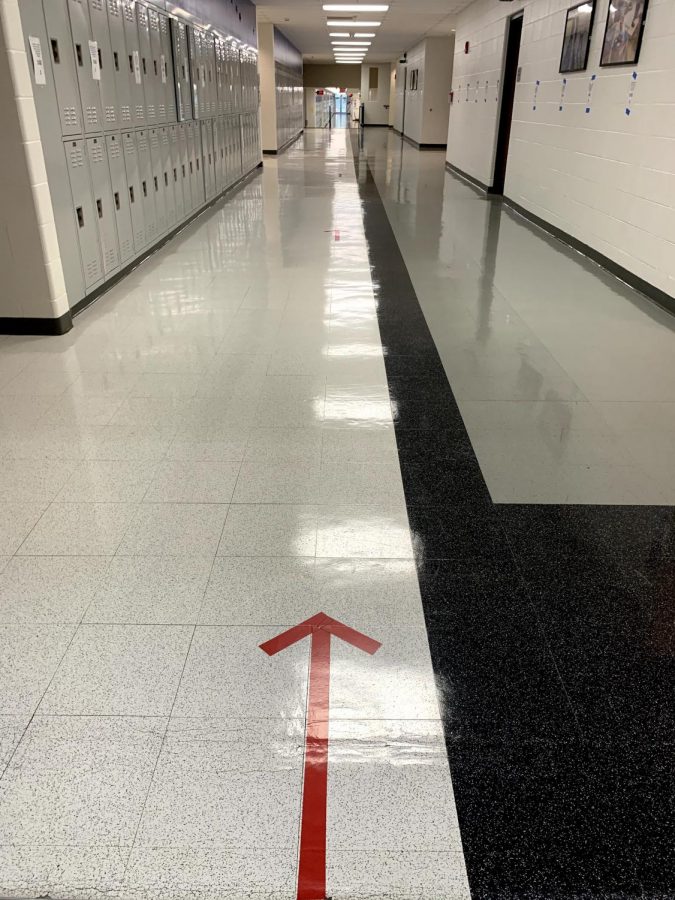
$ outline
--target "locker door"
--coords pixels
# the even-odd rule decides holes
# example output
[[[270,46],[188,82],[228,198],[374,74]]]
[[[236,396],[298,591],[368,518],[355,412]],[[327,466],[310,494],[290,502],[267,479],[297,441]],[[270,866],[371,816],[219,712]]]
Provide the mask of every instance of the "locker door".
[[[222,118],[218,117],[213,120],[214,144],[215,172],[215,190],[218,195],[223,191],[225,182],[224,175],[224,152],[222,142]]]
[[[161,36],[158,12],[149,6],[148,11],[148,20],[151,56],[149,64],[149,78],[153,85],[156,108],[156,120],[159,125],[166,122],[166,103],[164,85],[162,78],[161,58],[162,54]]]
[[[150,29],[148,8],[142,2],[136,2],[136,12],[142,81],[144,95],[146,123],[150,125],[157,122],[157,109],[155,91],[155,81],[152,75],[152,50],[150,40]]]
[[[98,230],[92,195],[92,188],[83,139],[65,141],[64,147],[69,175],[73,205],[73,209],[77,230],[85,287],[89,289],[102,280],[103,274]]]
[[[210,124],[210,120],[200,122],[202,154],[202,165],[206,200],[210,199],[212,192],[211,183],[212,155],[210,151],[208,133]]]
[[[190,26],[186,26],[190,77],[191,104],[194,119],[199,118],[199,95],[198,91],[199,73],[199,69],[197,57],[197,41],[194,28]]]
[[[187,30],[185,24],[172,18],[170,24],[173,52],[174,72],[176,99],[177,117],[180,122],[192,119],[192,91],[190,77]]]
[[[204,57],[205,73],[206,112],[208,116],[212,117],[217,114],[217,97],[215,47],[214,39],[212,35],[208,34],[203,34],[202,39],[203,53]]]
[[[158,235],[158,229],[156,213],[152,163],[148,131],[144,129],[136,132],[141,195],[144,216],[146,244],[151,245],[155,243]]]
[[[242,95],[241,78],[242,80],[239,51],[234,47],[232,47],[231,54],[232,79],[231,84],[231,92],[232,96],[231,109],[233,113],[242,111]]]
[[[170,134],[169,126],[163,126],[159,129],[160,135],[160,149],[162,172],[162,177],[161,186],[163,194],[166,213],[166,222],[167,230],[174,228],[176,224],[176,207],[174,187],[174,178]]]
[[[191,188],[190,166],[189,135],[189,126],[182,123],[178,127],[178,137],[180,153],[180,170],[182,182],[184,211],[185,217],[189,216],[193,208]]]
[[[86,140],[87,150],[100,243],[102,254],[104,275],[109,275],[119,267],[119,249],[117,237],[117,230],[105,141],[103,137],[91,137]]]
[[[216,87],[216,115],[224,115],[224,83],[223,60],[223,43],[217,36],[214,40],[214,44],[216,63],[215,75]]]
[[[84,133],[100,132],[103,127],[101,96],[98,77],[100,73],[99,68],[98,45],[92,40],[88,6],[85,0],[68,0],[72,37],[75,54],[75,65],[83,111]]]
[[[179,136],[179,127],[177,124],[169,125],[169,134],[171,149],[171,163],[172,167],[171,176],[174,193],[174,200],[176,212],[176,223],[182,222],[185,217],[185,209],[182,166],[182,157]]]
[[[160,13],[159,18],[161,47],[160,62],[160,78],[164,92],[165,114],[165,122],[170,123],[177,121],[176,108],[176,94],[174,82],[174,73],[173,56],[168,17]]]
[[[136,126],[143,126],[146,120],[145,99],[144,95],[138,31],[136,16],[135,0],[122,0],[123,8],[125,39],[127,59],[127,68],[129,79],[133,120]]]
[[[51,0],[43,5],[58,104],[61,127],[63,136],[82,133],[82,113],[72,40],[68,19],[66,0]]]
[[[193,144],[192,147],[192,182],[191,186],[193,203],[193,208],[197,209],[204,205],[205,199],[205,186],[202,162],[202,148],[200,122],[193,122],[190,126]]]
[[[124,31],[123,6],[121,0],[107,0],[108,25],[110,38],[111,65],[116,91],[118,120],[121,127],[130,127],[133,120],[131,104],[131,89]],[[94,23],[94,18],[92,14],[92,26]]]
[[[89,13],[92,37],[97,49],[100,76],[99,87],[101,103],[103,128],[107,130],[113,130],[120,127],[119,123],[120,119],[119,115],[109,26],[105,0],[89,0]]]
[[[126,175],[121,136],[117,134],[108,134],[106,138],[107,157],[112,191],[113,207],[116,219],[117,233],[120,255],[120,262],[122,266],[134,257],[134,241],[128,185]]]
[[[165,191],[163,177],[163,167],[160,134],[159,128],[148,129],[152,175],[151,185],[154,198],[156,213],[157,237],[165,232],[167,227]]]
[[[128,188],[128,198],[132,224],[134,248],[136,253],[140,252],[147,242],[145,224],[141,178],[135,131],[122,133],[122,140],[124,156],[124,164]]]

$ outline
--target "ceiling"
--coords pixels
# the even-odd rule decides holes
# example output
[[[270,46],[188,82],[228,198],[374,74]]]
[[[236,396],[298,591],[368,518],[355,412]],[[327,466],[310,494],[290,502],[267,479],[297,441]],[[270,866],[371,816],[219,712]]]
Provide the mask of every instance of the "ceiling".
[[[358,18],[383,22],[380,27],[363,29],[376,34],[366,58],[367,62],[388,62],[394,60],[404,51],[409,49],[427,35],[449,35],[454,28],[454,14],[468,5],[471,0],[389,0],[390,7],[387,13],[365,13]],[[325,13],[322,8],[324,0],[256,0],[258,21],[271,22],[278,26],[303,54],[307,63],[333,62],[330,31],[342,31],[350,28],[328,28],[326,24],[327,18],[338,18],[352,13]]]

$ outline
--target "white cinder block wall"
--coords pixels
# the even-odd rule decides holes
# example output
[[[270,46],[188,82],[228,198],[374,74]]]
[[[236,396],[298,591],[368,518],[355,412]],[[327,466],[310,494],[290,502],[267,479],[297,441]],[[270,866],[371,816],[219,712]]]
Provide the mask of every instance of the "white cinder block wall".
[[[370,65],[366,63],[361,68],[361,98],[365,108],[365,125],[383,125],[388,126],[389,120],[390,91],[391,77],[391,64],[387,63],[371,66],[379,69],[378,82],[378,89],[371,94],[369,87],[369,73]]]
[[[0,108],[3,124],[0,134],[0,188],[2,195],[0,206],[0,271],[2,275],[2,287],[0,291],[0,318],[34,318],[57,319],[69,310],[51,200],[33,96],[31,75],[25,50],[18,0],[0,0]]]
[[[488,186],[492,181],[499,109],[499,80],[502,68],[508,17],[524,7],[524,24],[520,58],[521,80],[517,86],[505,191],[505,195],[671,296],[675,296],[675,6],[671,0],[650,0],[643,44],[638,65],[603,69],[598,66],[609,0],[597,0],[588,67],[583,73],[558,74],[566,10],[573,0],[517,0],[509,4],[477,0],[458,15],[453,79],[454,99],[450,114],[447,161]],[[625,113],[633,71],[638,75],[630,116]],[[589,86],[592,75],[597,75],[588,105]],[[464,54],[465,40],[470,42],[470,53]],[[568,81],[561,103],[563,77]]]
[[[426,39],[408,51],[407,59],[408,81],[405,106],[405,118],[403,134],[420,144],[445,144],[447,138],[449,110],[449,93],[451,85],[454,41],[452,37],[432,37]],[[410,90],[411,71],[418,70],[418,90]]]

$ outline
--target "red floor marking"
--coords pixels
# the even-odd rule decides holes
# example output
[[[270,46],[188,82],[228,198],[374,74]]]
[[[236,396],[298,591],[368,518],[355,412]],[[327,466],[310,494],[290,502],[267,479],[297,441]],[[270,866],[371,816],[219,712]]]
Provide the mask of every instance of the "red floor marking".
[[[306,637],[311,635],[311,651],[309,673],[309,689],[306,730],[299,869],[298,874],[297,900],[326,900],[326,846],[329,722],[330,656],[331,636],[335,636],[372,655],[381,647],[380,643],[324,614],[320,613],[259,646],[264,652],[272,656]]]

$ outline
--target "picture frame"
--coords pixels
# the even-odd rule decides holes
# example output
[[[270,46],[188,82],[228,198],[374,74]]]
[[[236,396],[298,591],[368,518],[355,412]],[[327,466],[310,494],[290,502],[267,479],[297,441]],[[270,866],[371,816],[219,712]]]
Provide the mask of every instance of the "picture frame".
[[[628,65],[635,65],[639,58],[646,20],[648,0],[609,0],[609,3],[601,54],[600,65],[604,67]]]
[[[595,13],[595,0],[585,0],[567,10],[559,69],[559,73],[569,73],[583,71],[587,68]]]

